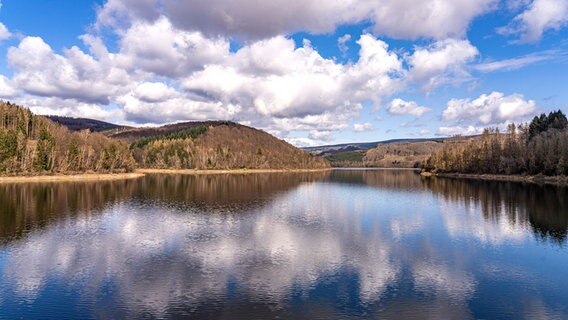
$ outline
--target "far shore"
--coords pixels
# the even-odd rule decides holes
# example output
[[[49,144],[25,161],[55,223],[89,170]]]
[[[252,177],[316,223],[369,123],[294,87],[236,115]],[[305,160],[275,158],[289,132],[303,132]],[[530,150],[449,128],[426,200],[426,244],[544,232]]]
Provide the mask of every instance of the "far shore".
[[[90,173],[70,175],[50,175],[28,176],[14,176],[0,177],[0,184],[13,183],[30,183],[53,182],[72,182],[95,181],[107,181],[131,179],[139,178],[144,176],[144,173],[135,172],[133,173],[105,174]]]
[[[170,174],[193,175],[202,175],[225,174],[245,174],[268,173],[296,173],[319,172],[324,172],[333,170],[333,168],[323,168],[319,169],[237,169],[215,170],[182,169],[137,169],[136,172],[144,174]]]
[[[475,180],[494,181],[517,182],[540,184],[559,185],[565,186],[568,185],[568,176],[547,176],[539,175],[535,176],[523,175],[509,175],[487,174],[472,174],[450,173],[438,173],[424,172],[420,174],[425,177],[438,177],[447,178],[466,179]]]

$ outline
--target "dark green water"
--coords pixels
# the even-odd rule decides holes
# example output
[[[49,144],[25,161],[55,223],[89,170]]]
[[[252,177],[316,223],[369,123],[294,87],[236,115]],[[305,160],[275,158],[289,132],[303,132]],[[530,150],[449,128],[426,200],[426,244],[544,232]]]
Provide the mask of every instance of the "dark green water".
[[[158,318],[227,319],[555,319],[568,319],[568,189],[558,187],[443,179],[425,179],[411,171],[379,170],[349,170],[324,173],[193,176],[153,175],[137,180],[87,183],[0,185],[0,319],[124,319]]]

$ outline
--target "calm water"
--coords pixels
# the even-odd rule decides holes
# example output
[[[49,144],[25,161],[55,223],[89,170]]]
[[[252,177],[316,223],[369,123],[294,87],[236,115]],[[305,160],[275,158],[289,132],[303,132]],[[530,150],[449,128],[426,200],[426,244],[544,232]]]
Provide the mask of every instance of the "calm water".
[[[518,184],[422,178],[412,171],[335,171],[326,173],[198,176],[151,175],[138,180],[89,183],[0,185],[0,319],[69,318],[101,318],[314,319],[384,318],[457,319],[568,319],[568,189]]]

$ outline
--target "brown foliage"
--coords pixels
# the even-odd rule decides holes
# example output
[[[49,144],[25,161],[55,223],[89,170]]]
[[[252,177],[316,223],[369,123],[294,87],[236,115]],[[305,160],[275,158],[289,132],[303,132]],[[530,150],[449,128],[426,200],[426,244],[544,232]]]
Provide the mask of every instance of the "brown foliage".
[[[87,131],[77,132],[71,132],[66,128],[51,121],[45,117],[33,115],[29,110],[7,102],[0,102],[0,175],[52,174],[57,173],[76,173],[92,171],[105,173],[128,172],[134,170],[135,164],[126,145],[120,142],[114,141],[100,134]]]
[[[219,124],[209,126],[203,134],[196,138],[174,139],[158,139],[149,143],[141,148],[134,148],[133,153],[135,158],[143,168],[201,169],[303,169],[326,168],[330,165],[323,159],[318,158],[262,131],[235,124]]]

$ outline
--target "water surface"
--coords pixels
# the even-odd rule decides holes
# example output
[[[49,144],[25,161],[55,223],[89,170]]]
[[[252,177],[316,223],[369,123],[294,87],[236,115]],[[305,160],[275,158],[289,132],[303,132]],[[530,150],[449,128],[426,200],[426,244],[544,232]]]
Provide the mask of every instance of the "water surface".
[[[152,175],[136,180],[103,182],[0,185],[0,319],[88,318],[323,319],[409,318],[434,319],[568,319],[568,193],[566,188],[513,183],[423,178],[411,171],[387,170],[339,170],[321,173],[306,173],[192,176]]]

